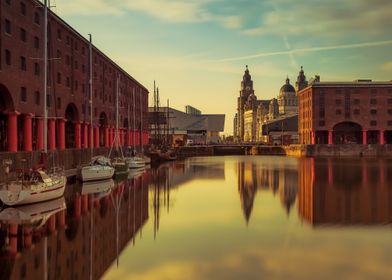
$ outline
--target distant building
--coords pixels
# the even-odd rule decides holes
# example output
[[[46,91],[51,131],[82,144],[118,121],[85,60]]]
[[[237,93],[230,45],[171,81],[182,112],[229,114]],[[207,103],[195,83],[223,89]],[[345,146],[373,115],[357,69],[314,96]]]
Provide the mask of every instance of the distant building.
[[[186,113],[188,114],[197,115],[201,115],[201,111],[189,105],[187,105],[186,107],[185,105]]]
[[[220,133],[224,131],[225,115],[223,114],[195,114],[183,112],[169,107],[159,107],[155,113],[153,107],[149,107],[149,118],[151,138],[152,143],[162,142],[178,146],[182,146],[188,143],[195,144],[205,144],[220,143],[221,141]]]
[[[320,82],[318,76],[311,84],[303,89],[299,93],[299,132],[301,144],[381,144],[392,143],[392,81],[380,82],[374,82],[370,80],[358,80],[351,82]]]

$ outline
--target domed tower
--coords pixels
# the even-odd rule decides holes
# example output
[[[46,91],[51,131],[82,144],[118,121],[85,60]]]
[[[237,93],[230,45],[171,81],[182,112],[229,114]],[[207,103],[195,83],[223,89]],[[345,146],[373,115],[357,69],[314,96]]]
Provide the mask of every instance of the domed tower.
[[[240,95],[237,100],[237,135],[240,141],[244,141],[244,118],[245,106],[247,102],[250,95],[253,94],[254,96],[253,83],[248,67],[246,64],[246,68],[241,82],[241,86]]]
[[[280,115],[291,114],[297,114],[298,112],[298,101],[295,89],[294,88],[290,83],[290,81],[288,77],[286,79],[286,83],[281,87],[278,98],[279,109],[279,113]]]
[[[308,86],[308,80],[307,82],[306,77],[303,70],[303,66],[301,66],[301,69],[297,78],[296,85],[296,91],[297,93],[304,88]]]

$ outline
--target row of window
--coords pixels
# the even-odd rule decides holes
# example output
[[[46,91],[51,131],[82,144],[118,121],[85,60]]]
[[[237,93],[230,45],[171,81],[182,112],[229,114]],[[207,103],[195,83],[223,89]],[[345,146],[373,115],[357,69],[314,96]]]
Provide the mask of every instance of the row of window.
[[[25,16],[27,15],[27,8],[25,3],[21,1],[20,1],[19,5],[20,13]],[[40,16],[38,12],[35,12],[34,15],[34,23],[38,24],[39,26],[40,22]],[[4,2],[10,6],[12,5],[12,1],[11,0],[7,0]]]
[[[370,109],[369,113],[371,114],[369,115],[377,115],[377,109]],[[360,114],[360,110],[358,109],[354,109],[353,111],[354,115],[358,115]],[[342,110],[340,109],[336,109],[335,113],[337,114],[335,115],[340,115],[342,114]],[[324,111],[320,111],[319,113],[320,118],[323,118],[325,116],[325,112]],[[392,109],[388,109],[388,111],[387,109],[388,115],[392,115]]]
[[[358,94],[360,93],[360,89],[349,89],[341,90],[343,89],[338,89],[334,91],[336,92],[335,93],[339,95],[342,94]],[[377,94],[378,92],[378,90],[373,88],[374,89],[370,89],[370,93],[373,94]],[[392,93],[392,89],[388,89],[388,93]],[[322,94],[326,94],[323,91],[319,93]]]
[[[369,125],[372,126],[377,126],[377,121],[375,120],[370,120]],[[325,122],[324,120],[320,120],[319,122],[319,126],[325,126]],[[387,122],[387,126],[392,126],[392,120],[388,120]]]
[[[371,98],[369,102],[372,105],[376,105],[377,103],[377,99],[373,98]],[[354,105],[359,105],[360,103],[360,99],[354,99],[353,102]],[[340,99],[336,99],[335,102],[336,105],[340,105],[342,104],[342,100]],[[388,98],[387,100],[387,104],[392,105],[392,98]],[[321,104],[320,102],[320,107],[322,107]],[[324,103],[323,104],[324,106]]]
[[[26,57],[22,56],[20,56],[19,59],[19,64],[20,70],[25,71],[27,71],[27,61]],[[5,61],[6,65],[10,65],[12,64],[12,60],[11,51],[7,49],[5,51]],[[34,62],[34,74],[37,76],[41,75],[40,74],[40,66],[38,62]]]

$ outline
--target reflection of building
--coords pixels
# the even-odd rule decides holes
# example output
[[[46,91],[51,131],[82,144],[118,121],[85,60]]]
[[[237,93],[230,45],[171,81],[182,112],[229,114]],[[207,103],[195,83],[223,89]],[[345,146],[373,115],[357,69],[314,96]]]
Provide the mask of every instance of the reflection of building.
[[[121,183],[111,192],[102,197],[95,194],[81,195],[77,193],[72,196],[67,203],[67,209],[60,212],[50,217],[48,221],[38,228],[34,226],[5,224],[1,220],[0,241],[3,249],[0,253],[2,263],[0,272],[3,279],[99,279],[118,257],[120,253],[142,228],[148,218],[148,178],[145,173],[143,176],[125,183]]]
[[[247,65],[241,84],[241,90],[237,102],[237,111],[234,122],[234,135],[237,141],[252,142],[258,141],[272,144],[271,136],[273,132],[279,136],[276,140],[280,140],[278,144],[282,144],[284,136],[288,144],[298,142],[298,125],[295,119],[298,114],[298,106],[296,89],[290,84],[290,80],[287,78],[285,83],[280,89],[279,94],[277,99],[265,100],[258,100],[254,92],[252,79]],[[298,76],[296,85],[298,90],[304,88],[307,83],[302,66]],[[280,130],[270,131],[268,127],[276,125],[277,122],[280,126]],[[290,125],[283,126],[288,122]]]
[[[298,207],[299,215],[305,220],[314,225],[331,224],[341,224],[348,225],[361,224],[365,225],[376,224],[384,224],[392,222],[392,190],[387,184],[391,180],[392,168],[383,160],[365,160],[361,161],[353,160],[344,160],[334,161],[331,159],[319,159],[303,158],[299,160],[299,176]]]
[[[249,223],[250,218],[256,193],[257,193],[257,187],[255,170],[254,166],[252,162],[239,162],[237,171],[238,173],[238,189],[240,197],[241,205],[246,223]]]
[[[298,93],[299,99],[299,131],[301,144],[379,144],[392,143],[392,82],[373,82],[370,80],[359,80],[352,82],[321,82],[317,77],[315,81],[303,89]]]
[[[115,103],[117,90],[116,83],[119,77],[118,86],[121,92],[120,100],[119,127],[122,145],[129,144],[137,133],[136,142],[141,138],[145,145],[148,141],[148,128],[146,115],[141,125],[141,115],[147,113],[148,101],[148,90],[107,56],[94,46],[92,48],[92,66],[94,102],[92,106],[93,124],[89,124],[90,116],[88,92],[89,88],[89,41],[50,10],[48,12],[48,65],[48,93],[44,98],[44,58],[44,10],[41,1],[25,0],[27,1],[2,1],[0,16],[1,27],[0,38],[1,51],[0,82],[0,152],[35,151],[43,150],[44,141],[43,136],[44,118],[43,100],[47,99],[48,119],[48,150],[62,150],[70,148],[110,147],[116,125]],[[127,104],[133,104],[135,99],[135,113],[136,131],[128,131],[128,124],[133,123],[133,117],[127,118]],[[93,136],[90,140],[89,130],[93,130]],[[141,126],[144,135],[139,135]],[[136,99],[131,98],[134,90]]]
[[[153,142],[160,137],[162,141],[158,141],[156,142],[168,141],[174,145],[179,146],[185,145],[189,139],[194,144],[200,144],[217,143],[221,142],[220,133],[224,131],[225,115],[223,114],[199,114],[200,111],[192,107],[187,106],[189,114],[169,107],[159,107],[155,113],[153,107],[149,107],[150,134]]]

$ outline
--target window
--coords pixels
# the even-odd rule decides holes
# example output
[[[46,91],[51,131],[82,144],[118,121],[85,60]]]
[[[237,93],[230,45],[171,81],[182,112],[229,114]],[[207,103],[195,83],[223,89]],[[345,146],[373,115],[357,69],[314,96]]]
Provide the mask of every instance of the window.
[[[60,40],[62,39],[62,34],[61,29],[57,29],[57,39]]]
[[[66,64],[69,65],[70,65],[70,57],[68,54],[66,57]]]
[[[388,93],[392,94],[392,89],[390,89],[389,88]]]
[[[342,113],[340,109],[337,109],[336,111],[336,115],[341,115],[341,113]]]
[[[85,71],[85,67],[83,63],[81,69],[82,69],[82,73],[86,72]]]
[[[66,79],[66,86],[69,87],[70,87],[70,79],[68,76]]]
[[[360,110],[358,109],[354,109],[354,115],[359,115],[360,114]]]
[[[371,109],[370,112],[371,115],[376,115],[377,114],[377,110],[375,109]]]
[[[20,269],[20,279],[25,279],[27,274],[27,270],[26,263],[23,263],[23,264]]]
[[[82,53],[84,56],[85,52],[85,47],[82,47]]]
[[[377,121],[375,120],[371,120],[370,122],[370,126],[377,126]]]
[[[37,50],[39,47],[39,39],[36,35],[34,38],[34,46]]]
[[[20,59],[20,69],[24,71],[25,71],[27,70],[26,59],[24,56],[21,56]]]
[[[67,34],[66,39],[66,44],[69,45],[70,45],[70,38]]]
[[[392,126],[392,120],[388,120],[387,124],[388,126]]]
[[[61,98],[59,97],[57,97],[57,109],[61,109]]]
[[[370,100],[370,104],[372,105],[376,105],[377,104],[377,100],[373,98],[371,99]]]
[[[35,98],[34,98],[35,100],[35,104],[38,105],[40,104],[40,93],[41,92],[37,91],[35,93]]]
[[[358,99],[354,99],[354,103],[355,105],[359,105],[360,104],[360,100]]]
[[[75,50],[78,50],[78,46],[77,42],[75,42],[74,47]]]
[[[57,74],[57,83],[60,84],[61,84],[61,74],[59,71]]]
[[[26,42],[27,39],[26,36],[27,38],[26,34],[26,30],[22,28],[20,28],[20,39],[24,42]]]
[[[336,90],[336,94],[341,94],[343,92],[340,90]]]
[[[387,99],[388,104],[392,104],[392,99],[388,98],[390,99]]]
[[[37,76],[39,76],[40,72],[40,67],[38,63],[36,62],[34,65],[34,74]]]
[[[21,2],[20,3],[20,11],[22,15],[26,15],[26,7],[25,3]]]
[[[11,54],[10,50],[6,49],[5,52],[5,60],[7,65],[11,65]]]
[[[62,55],[60,50],[57,50],[57,58],[60,59],[61,59]]]
[[[39,25],[40,25],[40,16],[38,12],[35,12],[34,15],[34,22]]]
[[[21,87],[20,96],[21,103],[22,102],[27,102],[27,91],[25,87]]]
[[[6,0],[6,3],[9,5],[11,5],[11,0]]]
[[[7,19],[5,19],[5,32],[9,34],[11,34],[11,22]]]
[[[340,99],[336,99],[335,102],[336,105],[341,105],[341,100]]]

